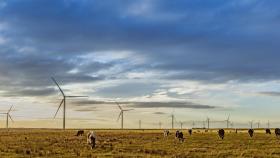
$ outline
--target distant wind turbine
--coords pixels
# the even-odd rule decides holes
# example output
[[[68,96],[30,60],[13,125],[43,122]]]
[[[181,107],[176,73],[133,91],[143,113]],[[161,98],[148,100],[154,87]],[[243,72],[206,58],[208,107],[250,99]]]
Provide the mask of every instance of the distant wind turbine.
[[[66,117],[66,98],[74,98],[85,97],[89,97],[87,96],[66,96],[65,94],[55,79],[56,78],[51,77],[51,78],[55,84],[56,84],[60,91],[63,97],[63,98],[54,116],[54,118],[55,118],[59,110],[63,103],[63,129],[65,129]]]
[[[124,117],[123,114],[124,116],[124,111],[130,111],[135,109],[123,109],[117,101],[116,103],[118,106],[120,110],[120,113],[117,120],[118,122],[121,117],[121,129],[123,129],[123,125],[124,119],[123,121]]]
[[[253,121],[249,121],[250,127],[252,130],[253,128],[253,122],[255,121],[251,120]]]
[[[206,120],[207,124],[207,129],[211,128],[210,127],[210,118],[207,116]]]
[[[230,122],[230,116],[229,114],[226,120],[225,119],[227,127],[228,128],[229,128]]]
[[[9,128],[9,117],[11,121],[14,122],[10,114],[11,111],[13,106],[11,106],[9,110],[5,113],[0,113],[1,114],[5,114],[6,116],[6,128]]]

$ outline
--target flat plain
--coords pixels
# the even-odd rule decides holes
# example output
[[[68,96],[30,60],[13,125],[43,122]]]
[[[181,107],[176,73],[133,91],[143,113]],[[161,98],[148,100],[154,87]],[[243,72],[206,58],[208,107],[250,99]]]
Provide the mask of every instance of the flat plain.
[[[253,138],[250,138],[246,130],[240,131],[236,133],[232,130],[227,130],[225,136],[224,140],[222,140],[218,137],[217,130],[214,129],[207,132],[198,129],[194,130],[191,137],[187,132],[187,130],[183,130],[185,141],[182,143],[175,139],[174,136],[175,130],[171,131],[171,136],[164,138],[163,135],[163,130],[94,130],[97,135],[97,146],[92,150],[86,142],[86,133],[90,130],[85,130],[85,135],[79,137],[75,136],[77,130],[39,129],[0,129],[0,158],[11,157],[95,157],[280,157],[280,139],[275,137],[273,129],[271,135],[265,134],[264,129],[255,131]]]

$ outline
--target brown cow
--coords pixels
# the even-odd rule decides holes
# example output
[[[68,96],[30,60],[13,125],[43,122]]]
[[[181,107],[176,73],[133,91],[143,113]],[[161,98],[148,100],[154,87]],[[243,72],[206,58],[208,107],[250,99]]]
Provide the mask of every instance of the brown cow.
[[[188,131],[189,135],[192,135],[192,129],[189,129]]]
[[[84,130],[78,130],[76,136],[80,136],[84,135]]]

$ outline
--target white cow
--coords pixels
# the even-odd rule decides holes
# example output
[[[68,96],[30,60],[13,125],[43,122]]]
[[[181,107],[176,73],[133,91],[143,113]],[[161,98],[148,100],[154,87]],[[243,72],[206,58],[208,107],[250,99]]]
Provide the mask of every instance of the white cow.
[[[164,137],[166,137],[170,134],[169,130],[164,130]]]
[[[96,143],[96,139],[97,139],[96,135],[94,131],[90,131],[87,135],[87,143],[90,144],[92,149],[95,147]]]

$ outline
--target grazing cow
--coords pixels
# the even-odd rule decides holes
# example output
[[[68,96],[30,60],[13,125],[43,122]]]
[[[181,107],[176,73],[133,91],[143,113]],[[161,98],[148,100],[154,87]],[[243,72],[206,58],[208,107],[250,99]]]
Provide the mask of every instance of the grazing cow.
[[[278,138],[280,135],[280,129],[278,128],[276,128],[275,130],[275,134]]]
[[[248,134],[251,136],[249,137],[253,137],[254,131],[253,129],[249,129],[248,132]]]
[[[169,130],[164,130],[164,137],[170,136],[168,135],[170,134]]]
[[[188,131],[189,135],[192,135],[192,129],[189,129]]]
[[[271,133],[270,129],[266,129],[266,134],[271,134]]]
[[[87,135],[87,142],[90,146],[91,144],[91,149],[93,149],[95,147],[96,143],[96,137],[97,139],[95,132],[94,131],[90,131]]]
[[[225,134],[225,133],[224,129],[219,129],[218,134],[221,139],[223,139]]]
[[[78,130],[76,136],[83,136],[84,134],[84,130]]]
[[[184,141],[183,132],[177,130],[175,136],[178,140],[179,139],[180,142],[183,142]]]
[[[178,135],[180,131],[178,130],[176,130],[175,137],[175,139],[178,138]]]

